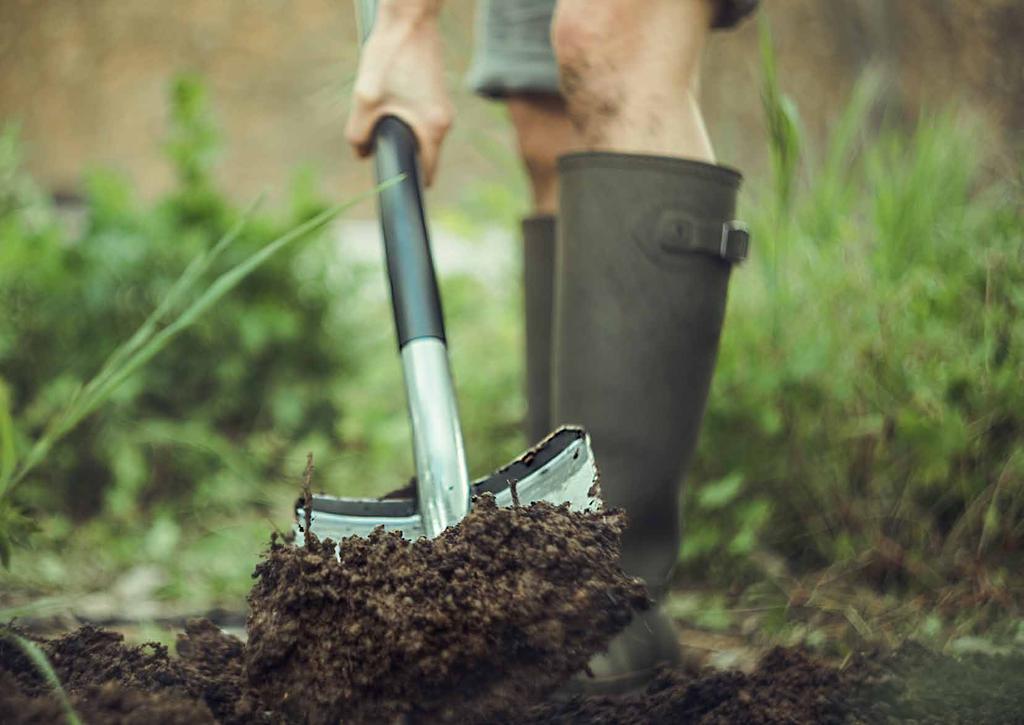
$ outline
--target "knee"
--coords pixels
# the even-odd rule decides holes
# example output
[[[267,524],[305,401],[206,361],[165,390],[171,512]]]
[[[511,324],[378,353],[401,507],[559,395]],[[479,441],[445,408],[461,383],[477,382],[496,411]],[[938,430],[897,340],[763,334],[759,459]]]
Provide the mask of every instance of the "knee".
[[[563,93],[570,102],[577,93],[580,84],[585,81],[592,81],[604,71],[614,66],[612,55],[616,54],[616,47],[623,44],[623,38],[616,38],[615,29],[616,21],[623,21],[630,0],[604,0],[600,3],[594,3],[590,0],[559,0],[551,29],[551,41],[559,67]]]
[[[603,0],[599,4],[589,0],[559,0],[552,25],[552,44],[560,71],[564,93],[571,104],[577,91],[606,96],[616,84],[624,86],[620,91],[628,92],[629,83],[623,83],[623,78],[677,77],[682,70],[692,69],[702,51],[719,0]]]

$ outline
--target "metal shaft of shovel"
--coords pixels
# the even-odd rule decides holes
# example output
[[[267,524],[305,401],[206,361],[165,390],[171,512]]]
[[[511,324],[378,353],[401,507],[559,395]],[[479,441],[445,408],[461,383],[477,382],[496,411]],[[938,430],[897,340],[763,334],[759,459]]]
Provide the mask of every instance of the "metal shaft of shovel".
[[[493,495],[498,506],[526,505],[542,501],[555,505],[565,504],[578,511],[594,510],[600,506],[596,468],[588,436],[582,428],[566,426],[556,431],[504,467],[470,484],[447,350],[443,316],[422,202],[414,134],[405,123],[394,117],[384,117],[374,131],[374,152],[378,181],[402,177],[402,181],[383,189],[378,199],[393,309],[407,395],[417,475],[415,499],[400,494],[380,499],[347,498],[321,494],[312,496],[310,516],[313,534],[340,542],[351,536],[368,536],[380,526],[412,540],[422,536],[435,537],[468,514],[472,495]],[[374,0],[356,0],[362,40],[369,35],[377,4]],[[298,501],[295,509],[297,528],[303,519],[304,502]]]
[[[407,124],[394,116],[384,117],[374,130],[374,157],[378,183],[401,176],[402,181],[383,190],[379,195],[380,217],[394,314],[410,417],[416,472],[417,495],[424,533],[431,538],[462,519],[469,511],[471,496],[464,446],[448,356],[442,310],[422,201],[414,134]],[[359,0],[356,4],[361,37],[365,41],[376,13],[376,0]]]

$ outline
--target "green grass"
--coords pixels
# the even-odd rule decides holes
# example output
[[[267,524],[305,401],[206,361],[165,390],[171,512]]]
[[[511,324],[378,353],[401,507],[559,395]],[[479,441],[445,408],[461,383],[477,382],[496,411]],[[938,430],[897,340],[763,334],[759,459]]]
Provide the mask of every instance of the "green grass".
[[[1024,602],[1021,553],[1024,536],[1024,305],[1024,197],[1020,164],[989,152],[971,118],[951,111],[925,112],[911,122],[879,122],[878,78],[865,76],[819,152],[801,135],[798,110],[784,97],[765,37],[765,113],[773,161],[771,183],[750,190],[743,213],[751,224],[756,245],[749,264],[735,273],[724,337],[698,458],[687,493],[681,580],[733,591],[731,606],[739,612],[764,609],[760,626],[778,633],[815,621],[836,639],[838,629],[859,637],[920,633],[922,622],[942,622],[932,629],[950,638],[996,629],[1012,639]]]

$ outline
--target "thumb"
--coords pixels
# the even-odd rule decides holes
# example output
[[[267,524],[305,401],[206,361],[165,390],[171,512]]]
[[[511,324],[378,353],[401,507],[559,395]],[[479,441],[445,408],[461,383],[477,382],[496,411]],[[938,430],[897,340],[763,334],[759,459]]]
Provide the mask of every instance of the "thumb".
[[[405,123],[411,130],[415,139],[420,169],[424,186],[431,186],[435,177],[438,161],[440,144],[443,139],[446,128],[440,128],[429,118],[423,118],[423,114],[417,114],[404,108],[384,106],[376,117],[395,116]],[[373,129],[371,126],[370,132],[371,138]],[[372,149],[372,137],[370,143]]]
[[[376,124],[383,114],[380,105],[379,99],[363,91],[356,90],[353,95],[353,102],[345,130],[345,138],[358,157],[367,157],[372,151],[373,131]]]

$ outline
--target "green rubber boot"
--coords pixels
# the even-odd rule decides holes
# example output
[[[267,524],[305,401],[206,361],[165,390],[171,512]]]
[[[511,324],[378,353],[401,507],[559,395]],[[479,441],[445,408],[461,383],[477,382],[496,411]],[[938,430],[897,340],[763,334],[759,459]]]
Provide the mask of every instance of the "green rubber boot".
[[[679,505],[681,482],[695,449],[715,363],[732,266],[746,257],[748,238],[745,226],[733,219],[741,175],[727,168],[683,159],[587,151],[560,159],[561,201],[556,293],[553,410],[555,424],[582,424],[591,435],[606,505],[625,508],[630,521],[623,539],[623,568],[646,581],[656,603],[665,596],[680,546]],[[642,686],[660,665],[679,663],[680,649],[672,623],[657,607],[638,618],[613,641],[607,653],[590,662],[594,678],[579,678],[575,683],[588,691],[613,692]]]
[[[556,218],[552,215],[538,215],[522,220],[523,254],[523,280],[525,305],[527,417],[524,427],[529,445],[539,441],[551,432],[551,368],[556,232]]]

